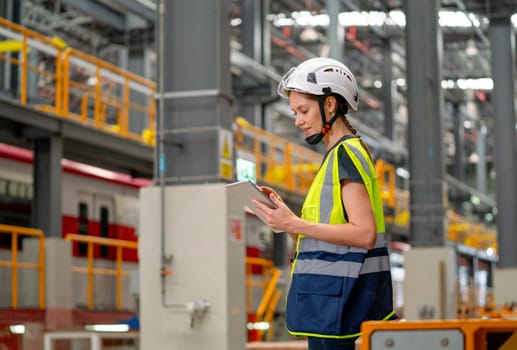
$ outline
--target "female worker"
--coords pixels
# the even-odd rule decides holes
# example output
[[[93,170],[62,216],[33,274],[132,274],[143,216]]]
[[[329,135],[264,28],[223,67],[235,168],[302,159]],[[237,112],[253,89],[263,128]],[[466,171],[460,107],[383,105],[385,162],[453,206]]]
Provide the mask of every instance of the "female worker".
[[[360,323],[367,320],[386,320],[396,318],[392,305],[392,289],[389,258],[384,235],[385,230],[382,205],[376,176],[369,150],[345,116],[350,108],[356,112],[358,103],[358,87],[354,76],[346,66],[335,60],[327,58],[313,58],[302,63],[285,74],[277,89],[280,95],[288,98],[295,117],[295,123],[303,132],[309,144],[325,143],[327,152],[304,201],[301,217],[296,216],[273,190],[263,188],[278,207],[273,209],[256,200],[257,211],[264,216],[269,226],[276,231],[287,231],[296,242],[296,255],[292,268],[292,278],[286,306],[286,322],[288,331],[295,336],[308,336],[309,350],[331,350],[354,349],[354,342],[360,335]]]

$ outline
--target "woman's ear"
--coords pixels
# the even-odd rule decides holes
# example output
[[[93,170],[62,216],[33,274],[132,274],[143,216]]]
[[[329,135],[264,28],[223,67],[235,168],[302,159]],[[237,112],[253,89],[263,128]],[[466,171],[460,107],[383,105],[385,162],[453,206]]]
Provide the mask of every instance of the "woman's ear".
[[[337,100],[334,95],[333,97],[332,95],[326,98],[325,103],[327,110],[331,112],[331,116],[332,115],[336,112],[338,106],[337,105]]]

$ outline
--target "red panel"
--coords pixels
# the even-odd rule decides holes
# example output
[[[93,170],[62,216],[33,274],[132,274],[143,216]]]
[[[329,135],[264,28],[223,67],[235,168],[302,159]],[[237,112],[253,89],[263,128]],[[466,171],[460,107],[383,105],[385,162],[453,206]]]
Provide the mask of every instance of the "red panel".
[[[108,238],[137,242],[138,238],[135,233],[135,229],[133,227],[114,224],[110,224],[108,229],[109,231]],[[70,216],[63,216],[62,223],[63,237],[70,233],[74,234],[78,234],[78,219]],[[94,248],[94,258],[105,258],[115,260],[116,258],[116,247],[109,247],[107,257],[101,257],[101,247],[97,245]],[[123,249],[123,261],[138,262],[138,257],[137,250],[131,249]],[[100,234],[100,223],[90,220],[88,223],[88,229],[89,235],[98,237]],[[81,255],[79,253],[79,243],[74,242],[72,249],[73,256],[86,256],[86,253]]]
[[[135,234],[135,230],[133,227],[118,225],[113,225],[115,234],[113,238],[118,239],[129,241],[137,242],[138,238]],[[123,249],[123,261],[138,262],[138,257],[137,250],[133,249]]]
[[[248,246],[246,248],[246,256],[249,257],[255,257],[260,258],[260,249],[256,247],[252,247]],[[251,272],[253,273],[251,274],[262,274],[262,266],[252,266]]]

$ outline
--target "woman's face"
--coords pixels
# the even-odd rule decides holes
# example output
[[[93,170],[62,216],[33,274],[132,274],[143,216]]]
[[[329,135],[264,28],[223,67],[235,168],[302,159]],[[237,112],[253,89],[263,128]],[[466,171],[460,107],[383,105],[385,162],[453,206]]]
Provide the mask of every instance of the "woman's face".
[[[289,95],[290,106],[295,118],[295,125],[300,128],[306,137],[320,133],[323,126],[321,120],[320,110],[317,97],[307,94],[295,91],[291,91]]]

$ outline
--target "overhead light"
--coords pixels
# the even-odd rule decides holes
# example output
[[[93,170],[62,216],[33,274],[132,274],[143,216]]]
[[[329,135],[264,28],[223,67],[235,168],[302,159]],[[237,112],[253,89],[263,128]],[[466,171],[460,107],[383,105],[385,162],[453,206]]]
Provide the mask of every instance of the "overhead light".
[[[304,42],[313,42],[318,40],[320,36],[318,32],[312,27],[306,27],[300,34],[300,40]]]
[[[469,39],[467,42],[465,51],[466,55],[471,56],[477,56],[479,53],[479,51],[474,40],[473,39]]]
[[[403,168],[399,167],[400,168],[396,168],[396,174],[401,177],[407,179],[409,179],[410,175],[409,171]]]
[[[20,324],[18,325],[10,325],[9,328],[10,333],[14,334],[18,334],[22,335],[25,334],[26,327],[25,326],[25,325]]]
[[[85,330],[89,331],[102,332],[128,332],[129,330],[129,325],[125,324],[95,324],[91,325],[87,325],[85,326]]]

